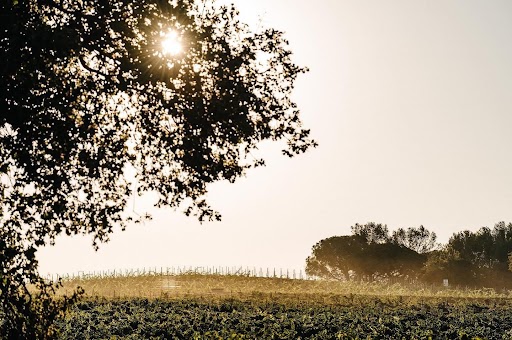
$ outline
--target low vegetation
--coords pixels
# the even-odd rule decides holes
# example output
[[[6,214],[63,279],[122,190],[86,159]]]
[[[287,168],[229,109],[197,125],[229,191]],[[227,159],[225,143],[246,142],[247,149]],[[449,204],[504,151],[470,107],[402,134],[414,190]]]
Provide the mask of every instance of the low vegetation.
[[[385,339],[509,339],[512,335],[512,309],[509,305],[473,303],[468,304],[450,303],[424,303],[409,304],[397,299],[363,298],[351,299],[347,297],[339,297],[336,302],[328,305],[307,301],[282,302],[277,296],[268,296],[266,300],[247,301],[231,299],[211,301],[201,299],[157,300],[138,299],[109,301],[105,300],[85,301],[77,305],[61,326],[62,338],[83,339]]]
[[[498,292],[489,288],[473,289],[461,286],[453,287],[444,287],[440,284],[429,284],[413,283],[405,281],[392,283],[388,282],[308,280],[300,280],[281,278],[252,277],[244,275],[203,275],[194,273],[178,275],[160,275],[159,273],[139,276],[102,276],[64,281],[59,293],[64,295],[81,287],[85,290],[85,297],[102,298],[140,298],[221,296],[231,298],[257,294],[292,294],[298,296],[351,295],[389,297],[447,298],[504,299],[512,298],[512,294],[507,290]]]
[[[85,288],[86,295],[58,325],[62,339],[384,339],[510,339],[512,335],[512,300],[508,293],[496,293],[493,289],[465,290],[431,286],[415,287],[411,285],[361,282],[344,282],[235,276],[186,274],[177,276],[153,275],[130,277],[93,278],[64,282],[64,289],[72,290],[79,284]]]

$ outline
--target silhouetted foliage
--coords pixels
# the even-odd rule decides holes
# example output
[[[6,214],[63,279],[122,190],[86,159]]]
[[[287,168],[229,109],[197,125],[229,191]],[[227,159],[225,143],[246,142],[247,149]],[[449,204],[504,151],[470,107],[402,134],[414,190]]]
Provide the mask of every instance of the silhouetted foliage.
[[[365,250],[368,245],[365,239],[357,234],[352,236],[341,236],[331,237],[320,241],[312,247],[312,254],[306,259],[306,272],[308,275],[337,280],[349,280],[351,277],[350,271],[360,271],[361,255]]]
[[[487,227],[482,227],[477,232],[472,232],[467,230],[453,234],[448,243],[447,247],[452,251],[456,253],[461,261],[468,263],[466,273],[461,277],[466,277],[469,282],[474,282],[475,285],[499,288],[510,287],[512,282],[512,273],[508,272],[509,264],[509,255],[512,250],[512,223],[499,222],[491,229]]]
[[[306,270],[309,275],[330,279],[344,280],[357,277],[361,279],[378,280],[394,277],[404,277],[416,279],[429,283],[440,285],[447,278],[450,285],[469,287],[488,287],[497,289],[512,288],[512,223],[499,222],[491,229],[485,226],[476,232],[466,231],[455,233],[444,247],[436,243],[436,234],[421,226],[417,228],[399,229],[393,231],[391,236],[386,225],[371,222],[363,225],[357,224],[351,228],[354,236],[337,236],[322,240],[313,246],[312,253],[306,260]]]
[[[391,238],[393,242],[397,244],[402,245],[421,254],[429,252],[433,250],[437,247],[437,242],[436,244],[437,237],[435,233],[427,230],[423,225],[418,228],[409,228],[405,231],[402,227],[394,231]]]
[[[378,224],[373,222],[369,222],[368,224],[362,225],[356,223],[351,229],[353,235],[358,235],[362,237],[366,240],[368,244],[375,243],[385,243],[390,241],[389,231],[386,225]]]
[[[440,284],[444,279],[448,279],[449,284],[454,285],[460,285],[469,286],[476,285],[477,279],[477,275],[474,269],[475,269],[470,262],[461,258],[458,252],[447,246],[446,246],[442,249],[429,253],[427,260],[423,269],[424,273],[422,279],[427,282]]]
[[[6,228],[0,228],[0,260],[1,264],[0,281],[0,339],[50,339],[55,337],[57,328],[54,322],[57,318],[61,318],[67,310],[80,296],[83,292],[79,289],[69,297],[63,297],[59,299],[54,299],[53,295],[60,286],[60,282],[55,283],[47,282],[40,277],[37,272],[36,248],[32,245],[24,243],[20,234]]]
[[[417,277],[425,261],[426,257],[400,244],[392,242],[386,225],[373,223],[363,225],[357,224],[352,227],[353,236],[336,236],[322,240],[313,246],[312,253],[306,260],[306,274],[329,279],[347,280],[353,277],[371,280],[392,277]]]
[[[371,243],[361,257],[363,264],[360,269],[360,273],[371,280],[382,278],[397,277],[404,277],[415,278],[419,273],[426,259],[425,257],[413,250],[401,245],[393,243]]]
[[[178,208],[202,221],[221,218],[204,200],[208,184],[222,180],[234,181],[252,167],[264,164],[263,160],[254,158],[251,153],[262,140],[286,140],[287,146],[282,152],[290,157],[316,145],[309,137],[309,131],[302,128],[299,112],[290,97],[296,77],[306,70],[291,62],[291,53],[281,32],[271,29],[254,33],[238,20],[236,8],[194,4],[193,0],[160,1],[156,0],[2,0],[0,4],[0,183],[0,226],[10,238],[2,244],[1,266],[3,327],[22,327],[15,318],[32,315],[19,301],[29,300],[35,295],[26,287],[31,284],[44,295],[52,289],[37,277],[37,263],[33,255],[39,247],[53,242],[58,235],[90,234],[94,244],[107,240],[115,225],[125,229],[129,222],[150,218],[127,209],[128,197],[156,191],[159,198],[155,205]],[[174,55],[164,54],[161,44],[165,34],[172,30],[182,41],[183,53]]]
[[[429,282],[439,282],[443,279],[449,279],[450,283],[455,285],[493,287],[499,289],[512,286],[512,273],[508,272],[509,264],[509,254],[512,250],[512,223],[498,222],[493,228],[483,227],[476,232],[472,232],[467,230],[459,232],[453,234],[448,243],[442,250],[431,252],[425,266],[423,279]]]
[[[483,227],[476,232],[472,232],[468,230],[456,233],[449,240],[448,245],[459,254],[462,259],[470,262],[478,268],[498,268],[505,271],[508,267],[508,256],[512,249],[512,223],[499,222],[491,229],[487,227]]]

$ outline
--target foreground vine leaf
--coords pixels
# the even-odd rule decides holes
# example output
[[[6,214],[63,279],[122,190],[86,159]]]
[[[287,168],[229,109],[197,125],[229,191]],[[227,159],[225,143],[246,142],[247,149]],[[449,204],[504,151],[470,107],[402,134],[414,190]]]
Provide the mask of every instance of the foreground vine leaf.
[[[2,243],[2,300],[31,298],[25,282],[37,283],[43,290],[50,286],[37,278],[37,262],[32,254],[41,246],[53,242],[59,234],[92,234],[95,246],[106,240],[115,226],[126,227],[128,223],[146,218],[128,210],[127,202],[130,195],[157,192],[159,199],[156,205],[178,208],[202,221],[220,219],[220,215],[205,202],[208,184],[221,180],[234,181],[252,167],[264,164],[263,160],[252,158],[251,153],[262,140],[285,140],[287,144],[284,154],[290,156],[301,153],[316,145],[302,125],[296,105],[290,98],[296,76],[307,70],[291,62],[291,53],[281,32],[270,29],[255,34],[238,20],[236,8],[195,3],[191,0],[160,1],[94,0],[1,0],[0,6],[0,224],[7,241]],[[11,310],[3,307],[3,312],[9,319]],[[25,312],[18,310],[11,312],[19,316]],[[8,252],[15,252],[11,261]]]

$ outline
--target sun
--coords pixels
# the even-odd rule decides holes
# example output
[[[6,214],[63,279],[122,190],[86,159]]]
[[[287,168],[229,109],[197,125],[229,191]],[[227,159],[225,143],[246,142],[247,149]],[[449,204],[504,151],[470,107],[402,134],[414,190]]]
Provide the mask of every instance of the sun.
[[[174,56],[179,54],[182,52],[183,48],[181,41],[181,38],[176,31],[171,30],[166,33],[162,33],[163,39],[161,44],[162,46],[162,53],[165,55],[169,55]]]

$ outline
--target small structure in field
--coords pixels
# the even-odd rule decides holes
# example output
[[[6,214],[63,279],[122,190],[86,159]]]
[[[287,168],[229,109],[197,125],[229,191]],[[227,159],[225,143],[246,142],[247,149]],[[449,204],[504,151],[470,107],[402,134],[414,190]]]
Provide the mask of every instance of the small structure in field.
[[[161,278],[161,287],[163,290],[167,290],[176,289],[180,288],[176,279],[170,276],[166,276]]]

